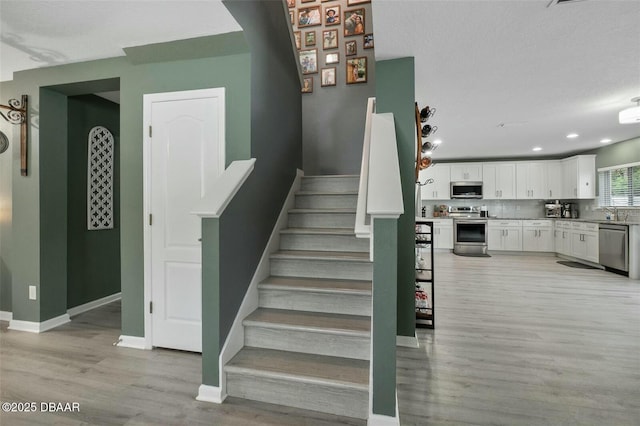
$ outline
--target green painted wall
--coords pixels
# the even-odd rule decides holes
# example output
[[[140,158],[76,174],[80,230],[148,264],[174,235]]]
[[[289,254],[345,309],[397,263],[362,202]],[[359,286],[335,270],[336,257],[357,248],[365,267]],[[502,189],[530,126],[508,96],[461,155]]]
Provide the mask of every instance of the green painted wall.
[[[51,158],[64,164],[66,160],[66,150],[60,151],[64,143],[58,130],[50,134],[43,131],[42,123],[55,129],[57,121],[66,121],[66,106],[60,113],[60,117],[41,114],[41,87],[53,86],[63,92],[64,85],[101,80],[120,79],[121,100],[120,109],[120,169],[121,209],[120,213],[122,309],[122,334],[142,337],[144,332],[143,281],[143,238],[142,122],[143,94],[217,87],[226,87],[227,101],[226,146],[227,164],[234,160],[249,158],[251,153],[248,114],[251,108],[251,59],[245,43],[237,54],[188,60],[184,59],[134,65],[124,57],[24,71],[15,73],[13,81],[0,83],[3,98],[19,97],[22,93],[29,94],[31,121],[29,142],[30,156],[28,177],[20,176],[18,155],[12,157],[12,194],[21,194],[13,197],[11,255],[9,266],[12,282],[12,310],[16,320],[43,321],[60,314],[66,307],[66,286],[63,282],[63,267],[54,264],[54,259],[66,266],[66,253],[57,255],[51,251],[56,250],[67,229],[54,232],[53,227],[66,228],[66,216],[59,211],[41,219],[41,212],[49,212],[58,202],[53,198],[66,192],[66,186],[57,183],[60,177]],[[66,96],[83,94],[67,92],[62,95],[49,90],[43,90],[45,103],[62,103]],[[28,285],[37,285],[40,298],[45,300],[41,309],[39,301],[28,301]],[[59,275],[55,279],[48,276],[53,270]],[[46,161],[41,162],[41,148],[46,156]],[[41,235],[40,225],[46,226]]]
[[[629,163],[640,162],[640,137],[599,148],[595,150],[586,152],[583,154],[596,154],[596,169]]]
[[[400,218],[398,222],[398,258],[397,333],[401,336],[415,336],[415,278],[414,263],[415,219],[414,215],[415,209],[414,193],[415,189],[415,117],[414,58],[401,58],[376,62],[376,112],[381,113],[390,112],[394,114],[405,213]]]
[[[376,414],[394,417],[396,405],[396,331],[397,327],[395,319],[397,315],[396,305],[397,295],[396,281],[398,276],[398,222],[394,219],[373,219],[374,251],[373,288],[373,301],[374,321],[372,333],[373,351],[373,403],[372,412]]]
[[[119,172],[119,105],[93,95],[68,97],[68,117],[67,221],[67,309],[120,292],[120,264],[119,195],[120,191]],[[113,201],[114,229],[88,231],[87,226],[87,186],[88,136],[91,129],[96,126],[106,127],[114,136],[114,172]]]

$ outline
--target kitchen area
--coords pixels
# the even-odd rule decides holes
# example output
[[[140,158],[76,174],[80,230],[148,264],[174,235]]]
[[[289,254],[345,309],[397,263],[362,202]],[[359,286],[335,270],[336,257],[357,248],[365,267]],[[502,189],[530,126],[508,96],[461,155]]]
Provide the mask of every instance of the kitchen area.
[[[631,207],[600,207],[596,191],[597,184],[596,155],[578,155],[562,159],[531,161],[505,161],[438,163],[420,172],[417,208],[420,216],[434,220],[434,249],[452,251],[455,255],[484,257],[501,253],[556,256],[570,263],[599,268],[640,280],[640,209]]]

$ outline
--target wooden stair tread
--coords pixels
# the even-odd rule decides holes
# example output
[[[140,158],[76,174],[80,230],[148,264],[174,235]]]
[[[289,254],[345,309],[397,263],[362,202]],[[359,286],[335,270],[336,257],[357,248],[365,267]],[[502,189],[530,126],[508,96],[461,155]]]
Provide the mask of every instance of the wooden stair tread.
[[[369,262],[369,252],[346,252],[324,251],[289,250],[281,250],[270,255],[272,259],[311,259],[324,260],[347,261],[364,261]]]
[[[306,291],[338,292],[371,295],[371,281],[351,280],[324,279],[320,278],[306,278],[270,276],[259,284],[259,288],[268,289],[299,290]]]
[[[287,228],[280,231],[281,234],[301,234],[326,235],[330,235],[355,236],[355,232],[351,229],[339,228]]]
[[[351,208],[294,208],[289,210],[289,213],[312,213],[333,214],[355,214],[357,209]]]
[[[335,178],[358,178],[359,180],[360,175],[356,175],[351,174],[347,175],[306,175],[301,178],[304,179],[314,179],[323,178],[321,179],[328,178],[328,179]]]
[[[358,191],[310,191],[302,190],[304,191],[300,191],[296,192],[296,195],[311,196],[320,195],[318,196],[333,195],[346,195],[351,196],[358,195]]]
[[[259,308],[246,317],[243,323],[245,325],[252,325],[264,327],[284,329],[293,329],[305,331],[327,332],[337,334],[370,335],[370,317],[366,316],[347,315],[343,314],[324,313],[264,308]]]
[[[318,355],[250,347],[245,347],[225,366],[225,371],[229,373],[249,373],[256,375],[287,378],[308,381],[329,383],[335,385],[349,386],[368,390],[369,372],[369,361]]]

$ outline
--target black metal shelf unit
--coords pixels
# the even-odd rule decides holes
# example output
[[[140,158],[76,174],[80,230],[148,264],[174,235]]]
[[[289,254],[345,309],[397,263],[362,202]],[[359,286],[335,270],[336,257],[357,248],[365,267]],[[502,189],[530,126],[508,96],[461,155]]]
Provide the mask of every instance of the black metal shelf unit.
[[[435,300],[434,277],[434,263],[433,234],[434,226],[432,221],[427,220],[420,218],[416,218],[415,232],[416,236],[415,241],[415,250],[416,256],[415,263],[415,284],[416,288],[415,299],[416,325],[420,327],[431,328],[435,328]]]

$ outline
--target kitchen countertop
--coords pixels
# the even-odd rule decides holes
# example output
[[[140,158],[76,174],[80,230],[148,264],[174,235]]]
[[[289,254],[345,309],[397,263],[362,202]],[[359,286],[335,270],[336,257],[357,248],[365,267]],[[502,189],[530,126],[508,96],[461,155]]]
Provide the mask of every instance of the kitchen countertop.
[[[540,218],[524,218],[502,217],[498,218],[494,217],[483,218],[479,217],[464,217],[442,216],[437,217],[425,218],[417,218],[415,219],[428,220],[438,220],[445,219],[443,220],[462,219],[478,219],[499,220],[520,220],[524,221],[537,220],[555,220],[559,221],[582,222],[605,224],[627,225],[634,226],[640,226],[639,222],[618,221],[612,220],[591,219],[585,218],[550,218],[546,217]]]

